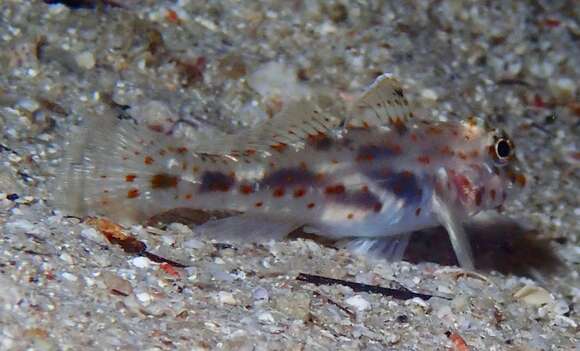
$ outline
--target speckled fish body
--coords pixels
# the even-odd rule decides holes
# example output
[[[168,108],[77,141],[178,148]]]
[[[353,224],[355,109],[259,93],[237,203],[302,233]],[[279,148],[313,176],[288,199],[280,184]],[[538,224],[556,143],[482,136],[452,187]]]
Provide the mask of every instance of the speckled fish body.
[[[358,116],[347,120],[327,116],[311,103],[304,101],[297,103],[257,129],[219,140],[190,146],[185,142],[154,133],[129,123],[113,119],[98,122],[74,149],[83,151],[78,155],[68,157],[59,187],[67,203],[80,212],[102,214],[121,220],[138,221],[167,210],[182,208],[242,213],[256,221],[291,224],[280,228],[291,229],[306,225],[319,234],[335,238],[386,238],[441,224],[448,229],[456,250],[468,252],[460,226],[466,219],[480,211],[501,206],[512,191],[525,185],[525,178],[508,162],[513,158],[511,141],[500,132],[487,128],[473,119],[463,122],[410,121],[412,117],[397,82],[389,77],[382,77],[356,102],[353,112]],[[472,266],[470,255],[465,252],[462,265]],[[453,230],[458,238],[453,242]]]

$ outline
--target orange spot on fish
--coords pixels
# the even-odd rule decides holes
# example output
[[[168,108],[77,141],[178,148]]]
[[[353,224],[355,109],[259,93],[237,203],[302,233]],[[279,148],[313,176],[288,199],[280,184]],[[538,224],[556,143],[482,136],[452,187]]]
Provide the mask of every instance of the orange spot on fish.
[[[154,189],[163,189],[176,187],[180,179],[176,176],[162,173],[161,174],[157,174],[151,177],[151,187]]]
[[[144,163],[147,165],[150,165],[154,163],[154,159],[150,156],[146,156],[144,159]]]
[[[253,191],[253,187],[247,184],[244,184],[240,186],[240,192],[245,195],[251,194]]]
[[[299,198],[305,195],[305,189],[301,188],[299,188],[294,191],[293,195],[295,198]]]
[[[420,207],[415,210],[415,214],[417,217],[420,216],[422,210]]]
[[[307,206],[307,208],[311,209],[315,207],[315,204],[313,203],[309,203]]]
[[[451,148],[449,145],[445,145],[440,149],[440,153],[443,155],[449,156],[453,156],[455,153]]]
[[[361,191],[364,193],[368,193],[369,191],[369,189],[367,185],[363,185],[361,188]]]
[[[137,176],[134,174],[127,174],[125,178],[126,182],[133,182],[136,178]]]
[[[457,152],[458,157],[463,160],[467,160],[468,157],[467,156],[463,151],[458,151],[460,152]]]
[[[340,184],[336,184],[338,185],[329,186],[325,188],[325,193],[330,195],[334,195],[341,194],[345,192],[345,188],[344,185]]]
[[[135,198],[139,196],[140,194],[139,190],[135,188],[132,188],[128,190],[127,195],[128,198]]]
[[[275,197],[280,197],[284,196],[285,192],[285,190],[283,188],[279,187],[274,190],[273,195]]]
[[[279,144],[271,145],[270,147],[275,150],[279,152],[283,152],[286,149],[287,145],[288,144],[282,143],[277,143]]]
[[[256,202],[255,205],[255,207],[259,208],[263,206],[263,203],[261,202]]]
[[[186,200],[191,200],[192,198],[192,194],[186,194],[185,197]]]
[[[417,159],[419,162],[426,165],[430,163],[430,158],[428,156],[424,155],[420,156]]]

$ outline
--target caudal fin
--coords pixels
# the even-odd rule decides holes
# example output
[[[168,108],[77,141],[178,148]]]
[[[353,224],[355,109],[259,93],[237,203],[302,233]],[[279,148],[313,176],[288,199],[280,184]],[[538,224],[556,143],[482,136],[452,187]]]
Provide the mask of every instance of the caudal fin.
[[[68,213],[81,216],[98,214],[107,216],[120,221],[136,221],[141,220],[162,210],[167,201],[162,196],[174,196],[169,194],[155,194],[152,188],[152,180],[156,176],[163,185],[174,185],[178,182],[177,171],[171,176],[171,169],[163,156],[169,146],[177,141],[159,133],[155,133],[137,125],[132,120],[120,120],[112,111],[101,115],[90,116],[83,126],[75,132],[65,146],[65,154],[56,177],[54,202]],[[176,160],[182,157],[175,151]]]

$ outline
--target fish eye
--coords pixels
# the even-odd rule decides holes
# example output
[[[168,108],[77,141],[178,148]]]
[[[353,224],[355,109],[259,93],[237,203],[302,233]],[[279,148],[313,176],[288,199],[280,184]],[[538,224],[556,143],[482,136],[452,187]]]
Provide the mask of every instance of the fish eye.
[[[496,157],[498,161],[504,161],[508,159],[512,154],[513,148],[512,144],[510,140],[506,138],[501,138],[496,141],[495,146],[495,157]]]

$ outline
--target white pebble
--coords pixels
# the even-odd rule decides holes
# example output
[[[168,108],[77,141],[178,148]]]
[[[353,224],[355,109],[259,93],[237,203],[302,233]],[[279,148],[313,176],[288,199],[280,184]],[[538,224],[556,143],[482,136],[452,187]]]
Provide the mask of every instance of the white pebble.
[[[269,295],[268,290],[262,287],[257,287],[253,292],[253,296],[254,300],[256,303],[260,303],[265,302],[269,300]]]
[[[218,294],[218,298],[220,303],[230,305],[236,305],[239,303],[238,302],[235,298],[231,292],[221,291]]]
[[[133,265],[139,268],[147,268],[150,266],[151,262],[148,258],[140,256],[134,258],[130,261]]]
[[[93,53],[87,51],[79,54],[76,57],[76,61],[79,66],[86,69],[90,69],[94,68],[96,62]]]
[[[141,292],[136,294],[137,299],[138,299],[141,303],[146,304],[150,303],[152,299],[150,294],[146,292]]]
[[[62,260],[71,265],[74,264],[74,260],[73,260],[72,256],[71,256],[67,253],[63,253],[58,257]]]
[[[437,94],[434,90],[430,89],[424,89],[421,93],[422,98],[428,100],[436,101],[438,99],[438,95]]]
[[[362,311],[370,309],[371,305],[370,303],[361,296],[359,295],[355,295],[345,300],[345,303],[353,307],[358,311]]]
[[[275,319],[273,318],[272,314],[268,312],[265,312],[258,315],[258,319],[260,322],[267,323],[272,324],[270,323],[275,323]]]
[[[63,274],[62,272],[62,277],[67,280],[70,281],[77,281],[77,277],[71,273],[65,272]]]
[[[563,102],[572,100],[575,96],[577,87],[575,81],[566,77],[555,79],[549,81],[549,87],[554,97]]]

